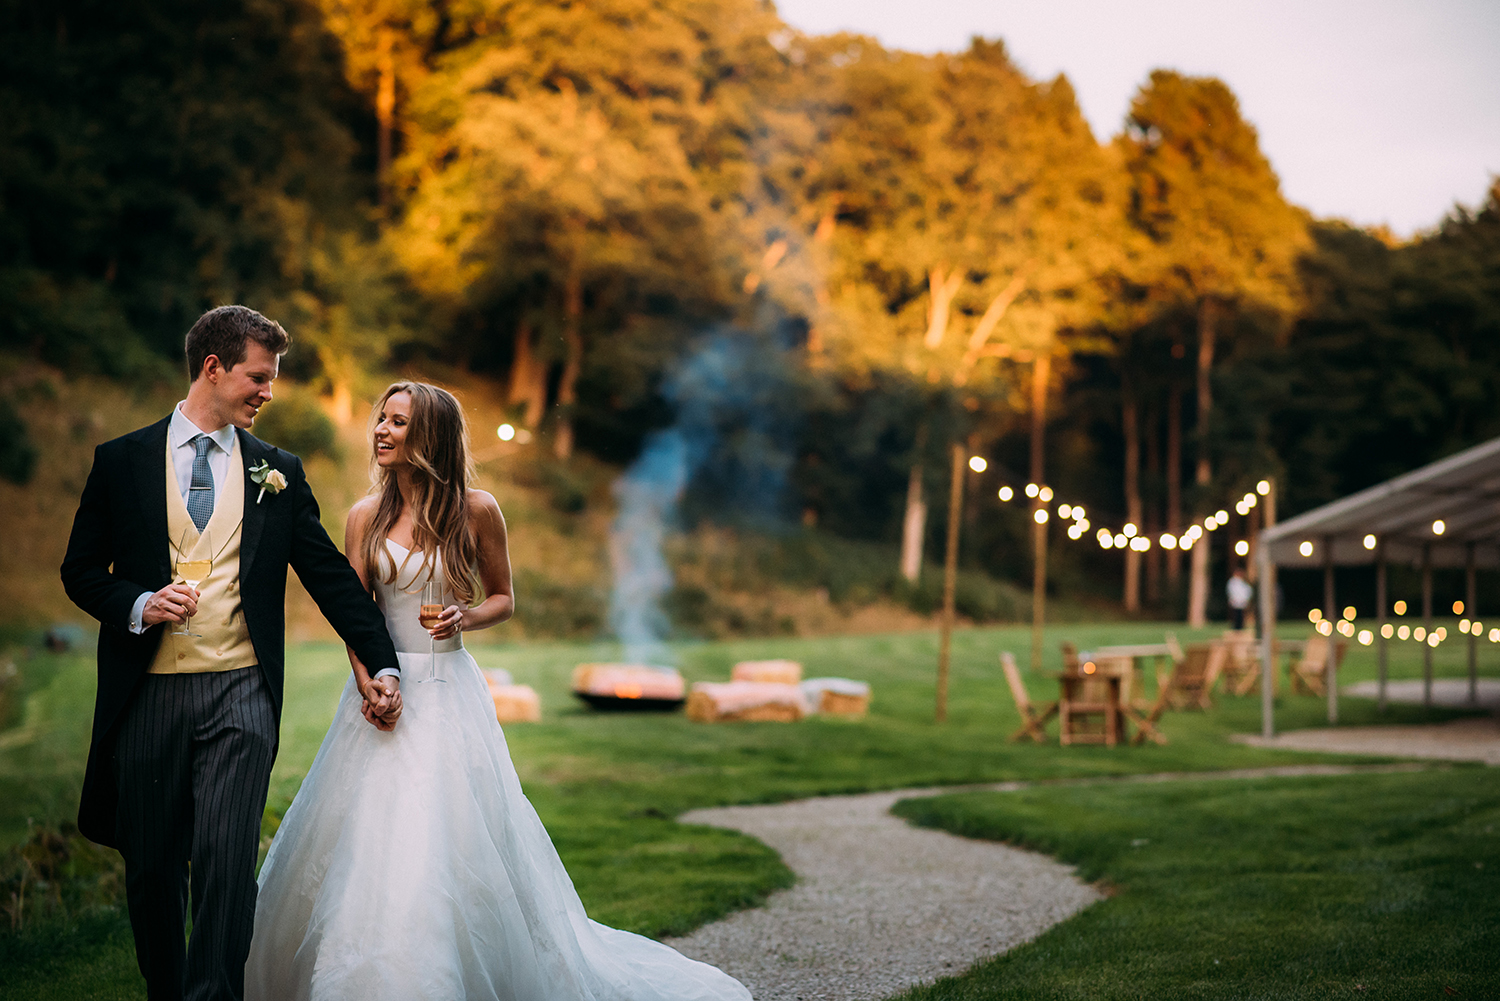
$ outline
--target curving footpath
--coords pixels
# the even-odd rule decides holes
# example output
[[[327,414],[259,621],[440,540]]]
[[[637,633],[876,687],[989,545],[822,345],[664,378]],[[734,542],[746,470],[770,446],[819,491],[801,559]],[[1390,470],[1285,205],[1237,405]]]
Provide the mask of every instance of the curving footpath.
[[[763,907],[741,912],[668,943],[684,954],[714,964],[743,982],[757,1001],[851,1001],[881,998],[965,969],[1023,943],[1103,897],[1076,877],[1072,868],[1032,852],[912,826],[888,812],[898,800],[962,790],[912,789],[811,799],[778,804],[693,810],[680,821],[731,829],[756,837],[778,852],[799,879],[793,888],[773,894]],[[1139,775],[1105,781],[1150,782],[1346,774],[1351,772],[1410,770],[1412,765],[1387,766],[1299,766],[1218,772]],[[965,788],[1015,792],[1031,783],[1005,783]]]

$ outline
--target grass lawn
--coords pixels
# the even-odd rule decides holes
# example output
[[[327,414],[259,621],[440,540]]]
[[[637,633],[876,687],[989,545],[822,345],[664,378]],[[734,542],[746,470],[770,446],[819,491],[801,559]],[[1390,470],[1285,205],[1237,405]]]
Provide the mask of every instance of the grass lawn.
[[[848,637],[764,639],[682,645],[679,664],[689,680],[723,679],[738,659],[779,656],[801,659],[809,676],[836,675],[869,680],[876,694],[866,721],[813,720],[800,724],[697,725],[677,716],[600,715],[586,711],[567,695],[568,676],[575,663],[618,656],[613,645],[483,643],[483,633],[472,647],[481,665],[504,667],[543,696],[544,722],[508,728],[511,751],[528,794],[546,823],[593,918],[654,936],[680,932],[757,901],[791,879],[778,857],[752,839],[725,831],[680,825],[671,818],[692,807],[884,788],[1009,780],[1104,776],[1171,770],[1205,770],[1331,760],[1328,756],[1254,749],[1226,743],[1226,734],[1259,729],[1259,699],[1224,699],[1211,714],[1169,714],[1162,727],[1172,742],[1165,747],[1119,748],[1012,745],[1005,739],[1019,722],[994,657],[999,649],[1029,650],[1025,628],[962,630],[955,634],[949,722],[932,724],[935,633]],[[0,848],[24,838],[27,817],[54,824],[74,811],[93,695],[92,655],[31,653],[22,663],[22,710],[10,729],[0,733]],[[19,935],[0,935],[0,993],[7,998],[133,998],[142,996],[123,918],[106,916],[80,928],[40,927]],[[312,761],[348,672],[341,649],[327,643],[289,647],[286,711],[265,829],[272,832]],[[1160,640],[1161,624],[1061,625],[1047,635],[1048,668],[1057,669],[1057,642],[1067,638],[1085,648],[1103,643]],[[1447,718],[1452,714],[1395,706],[1378,719],[1371,701],[1348,700],[1340,717],[1345,725]],[[1281,729],[1323,724],[1322,700],[1282,697],[1277,718]],[[1355,648],[1341,673],[1345,682],[1374,676],[1373,652]],[[1393,676],[1419,676],[1421,655],[1414,647],[1396,647]],[[1438,649],[1439,674],[1462,674],[1462,650],[1453,642]],[[1055,697],[1055,682],[1040,676],[1027,679],[1036,697]],[[1174,626],[1185,642],[1194,634]]]
[[[1457,766],[1447,771],[1295,779],[1033,788],[1017,793],[973,793],[899,802],[894,812],[919,824],[1030,847],[1076,865],[1082,878],[1108,886],[1110,897],[1016,950],[957,976],[903,995],[910,1001],[956,1001],[960,999],[1311,998],[1493,998],[1500,987],[1500,769]]]

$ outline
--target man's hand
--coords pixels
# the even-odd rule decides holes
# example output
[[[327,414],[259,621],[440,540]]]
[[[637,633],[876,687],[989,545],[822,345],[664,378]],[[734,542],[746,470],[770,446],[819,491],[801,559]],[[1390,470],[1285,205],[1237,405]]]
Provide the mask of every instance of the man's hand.
[[[399,677],[388,676],[383,678],[369,682],[363,692],[364,699],[361,709],[362,715],[373,725],[383,731],[392,731],[403,709],[399,686]]]
[[[184,623],[187,618],[195,614],[199,595],[198,591],[184,583],[173,583],[152,594],[147,600],[142,613],[142,621],[145,626],[151,626],[165,622],[176,624]]]

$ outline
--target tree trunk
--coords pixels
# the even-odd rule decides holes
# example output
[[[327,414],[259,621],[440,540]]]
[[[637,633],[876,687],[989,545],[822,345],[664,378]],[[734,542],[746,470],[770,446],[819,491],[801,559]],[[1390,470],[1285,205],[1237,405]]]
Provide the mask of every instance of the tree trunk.
[[[1198,313],[1198,330],[1199,338],[1196,380],[1197,404],[1197,429],[1195,483],[1202,495],[1211,482],[1212,474],[1209,452],[1209,436],[1212,406],[1211,377],[1214,355],[1214,343],[1219,310],[1218,301],[1209,295],[1201,301]],[[1208,594],[1209,548],[1206,536],[1191,550],[1188,625],[1195,627],[1205,626]]]
[[[1122,426],[1124,437],[1124,483],[1127,520],[1144,534],[1145,530],[1139,478],[1140,439],[1137,404],[1128,376],[1122,379],[1121,389],[1122,403]],[[1125,553],[1124,607],[1127,612],[1140,611],[1142,554],[1132,548]]]
[[[558,419],[554,442],[555,455],[562,460],[570,458],[574,444],[574,427],[573,423],[577,381],[581,371],[583,349],[581,329],[582,298],[580,264],[576,252],[565,279],[563,336],[565,342],[566,356],[559,384],[556,404]]]
[[[534,346],[534,335],[530,322],[524,318],[517,324],[512,365],[508,390],[508,402],[512,405],[525,403],[523,426],[534,430],[540,422],[545,409],[546,398],[546,368],[536,357]]]
[[[1173,383],[1169,389],[1168,408],[1167,453],[1165,465],[1167,502],[1166,517],[1167,531],[1180,538],[1183,528],[1181,486],[1182,452],[1182,394],[1180,385]],[[1181,574],[1181,549],[1168,551],[1166,559],[1167,578],[1170,585],[1176,586]]]
[[[393,52],[394,32],[388,26],[379,28],[377,36],[377,71],[378,75],[375,107],[377,119],[377,195],[380,208],[386,209],[389,199],[389,178],[393,152],[394,113],[396,100],[396,84]]]
[[[1145,516],[1149,535],[1157,535],[1162,529],[1162,520],[1159,487],[1161,480],[1161,451],[1159,411],[1154,405],[1145,410],[1144,431],[1146,481],[1150,489],[1152,501]],[[1155,606],[1161,601],[1161,581],[1163,554],[1170,551],[1155,545],[1146,555],[1145,590],[1145,601]]]
[[[907,499],[903,523],[900,564],[900,570],[904,579],[914,584],[918,581],[921,568],[927,510],[923,493],[923,467],[920,461],[913,464],[910,471]]]

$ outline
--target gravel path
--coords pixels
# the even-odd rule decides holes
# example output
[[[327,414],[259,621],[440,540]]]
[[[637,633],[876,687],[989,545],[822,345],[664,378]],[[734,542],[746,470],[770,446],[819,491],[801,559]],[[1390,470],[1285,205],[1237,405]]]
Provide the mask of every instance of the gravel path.
[[[746,984],[757,1001],[849,1001],[881,998],[965,969],[1023,943],[1101,898],[1099,891],[1079,881],[1071,868],[1036,853],[911,826],[888,812],[897,800],[957,791],[953,789],[910,789],[860,795],[828,797],[779,804],[696,810],[682,816],[680,821],[732,829],[754,836],[778,852],[799,879],[794,888],[774,894],[764,907],[741,912],[668,943],[684,954],[718,966]],[[1145,782],[1346,774],[1355,771],[1410,770],[1410,765],[1367,767],[1299,766],[1219,772],[1140,775],[1110,781]],[[1012,791],[1027,787],[1024,782],[971,788]]]

